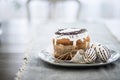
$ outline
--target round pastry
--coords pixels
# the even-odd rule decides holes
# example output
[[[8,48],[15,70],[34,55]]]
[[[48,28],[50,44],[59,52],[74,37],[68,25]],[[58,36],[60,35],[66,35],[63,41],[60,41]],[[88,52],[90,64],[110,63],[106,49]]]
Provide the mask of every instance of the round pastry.
[[[109,49],[105,46],[104,46],[99,43],[95,43],[90,46],[90,47],[94,49],[95,49],[96,53],[98,58],[104,62],[106,62],[110,57],[110,53]]]
[[[89,50],[88,48],[83,56],[84,61],[87,63],[91,63],[95,62],[96,58],[96,52],[93,48],[89,48]]]
[[[90,39],[88,32],[86,29],[81,29],[71,28],[67,28],[65,29],[61,29],[56,32],[55,33],[55,37],[53,39],[54,53],[55,58],[58,58],[64,60],[71,60],[74,55],[76,54],[77,50],[81,49],[85,50],[89,47]]]
[[[106,62],[110,57],[110,52],[108,48],[104,46],[100,46],[95,50],[97,50],[97,54],[100,59],[104,62]]]

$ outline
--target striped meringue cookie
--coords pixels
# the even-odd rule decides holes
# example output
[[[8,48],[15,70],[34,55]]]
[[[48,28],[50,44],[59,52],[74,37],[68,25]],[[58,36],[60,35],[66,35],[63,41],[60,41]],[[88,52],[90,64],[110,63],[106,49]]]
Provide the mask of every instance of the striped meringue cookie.
[[[83,57],[84,61],[87,63],[93,63],[96,59],[96,51],[92,48],[88,48],[90,49],[87,49]]]
[[[97,55],[103,62],[107,62],[107,61],[110,57],[110,55],[111,57],[110,52],[108,48],[104,46],[101,46],[96,49],[97,51]]]
[[[98,43],[94,43],[92,44],[91,44],[90,48],[93,48],[96,52],[98,58],[104,62],[106,62],[110,57],[110,53],[109,49],[105,46],[101,45],[103,44]]]

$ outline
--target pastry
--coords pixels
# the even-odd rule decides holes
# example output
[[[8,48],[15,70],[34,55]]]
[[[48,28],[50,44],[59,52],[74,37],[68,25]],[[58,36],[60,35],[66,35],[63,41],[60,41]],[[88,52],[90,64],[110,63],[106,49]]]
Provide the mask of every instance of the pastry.
[[[88,32],[86,29],[81,29],[71,28],[67,28],[65,29],[61,29],[56,32],[55,33],[55,37],[53,39],[54,53],[54,57],[62,60],[71,60],[74,55],[76,54],[77,50],[81,49],[85,50],[89,47],[90,39]]]
[[[89,50],[88,48],[83,56],[83,60],[84,58],[85,63],[91,63],[95,62],[97,55],[96,57],[96,52],[93,48],[89,48]]]
[[[95,43],[91,45],[91,48],[95,49],[97,56],[101,61],[106,62],[110,57],[110,53],[109,49],[105,46],[104,46],[99,43]]]
[[[108,48],[104,46],[101,46],[96,49],[97,51],[97,55],[103,62],[107,62],[107,61],[110,57],[110,53]]]

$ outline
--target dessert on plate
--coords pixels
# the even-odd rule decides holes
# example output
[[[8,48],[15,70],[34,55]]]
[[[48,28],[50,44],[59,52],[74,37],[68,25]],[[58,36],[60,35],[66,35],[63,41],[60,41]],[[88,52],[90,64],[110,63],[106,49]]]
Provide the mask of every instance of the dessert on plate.
[[[78,63],[85,63],[87,64],[92,63],[96,63],[97,61],[102,62],[107,62],[110,57],[111,56],[110,51],[107,47],[99,43],[92,43],[90,46],[90,37],[88,33],[87,29],[83,29],[71,28],[67,28],[63,29],[59,29],[56,33],[55,31],[55,35],[53,39],[54,53],[54,55],[55,59],[60,60],[67,60],[71,62]]]
[[[88,47],[89,48],[90,41],[90,37],[87,30],[85,29],[70,28],[66,28],[64,29],[60,29],[56,32],[55,33],[55,37],[53,39],[54,53],[54,57],[58,59],[65,60],[71,60],[72,58],[76,53],[79,49],[81,49],[85,51]]]

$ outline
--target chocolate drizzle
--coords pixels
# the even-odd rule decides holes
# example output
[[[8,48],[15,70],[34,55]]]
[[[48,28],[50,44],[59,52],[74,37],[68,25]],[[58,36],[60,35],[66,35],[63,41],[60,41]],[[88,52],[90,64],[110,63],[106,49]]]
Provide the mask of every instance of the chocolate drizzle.
[[[86,29],[80,29],[75,31],[67,32],[61,32],[65,30],[66,29],[60,29],[56,32],[54,33],[57,35],[75,35],[83,33],[87,31]],[[74,28],[73,27],[73,29],[74,29]]]

